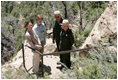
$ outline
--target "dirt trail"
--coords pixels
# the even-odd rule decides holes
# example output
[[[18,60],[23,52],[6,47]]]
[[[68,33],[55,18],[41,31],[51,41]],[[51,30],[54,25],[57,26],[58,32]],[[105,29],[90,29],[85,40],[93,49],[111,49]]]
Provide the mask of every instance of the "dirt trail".
[[[58,78],[58,75],[63,73],[58,69],[56,68],[60,66],[61,65],[57,65],[57,63],[59,60],[59,56],[47,55],[49,56],[44,56],[43,58],[44,62],[44,66],[45,72],[47,72],[50,77],[53,78]],[[44,54],[47,53],[54,52],[54,51],[56,47],[56,45],[54,44],[52,44],[52,40],[51,39],[47,39],[47,42],[45,46]],[[32,55],[32,53],[31,50],[29,50],[26,46],[25,48],[25,54],[26,54],[30,53],[26,59],[26,65],[27,69],[31,68],[32,66],[32,57],[33,53]],[[30,73],[32,73],[32,70],[30,70]]]

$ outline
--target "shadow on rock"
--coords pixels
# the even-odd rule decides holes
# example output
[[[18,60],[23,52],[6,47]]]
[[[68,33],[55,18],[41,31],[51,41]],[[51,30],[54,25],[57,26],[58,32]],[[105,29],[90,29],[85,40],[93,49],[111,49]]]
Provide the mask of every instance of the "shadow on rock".
[[[49,76],[50,75],[52,74],[51,71],[51,67],[49,66],[43,65],[44,72],[47,72]]]

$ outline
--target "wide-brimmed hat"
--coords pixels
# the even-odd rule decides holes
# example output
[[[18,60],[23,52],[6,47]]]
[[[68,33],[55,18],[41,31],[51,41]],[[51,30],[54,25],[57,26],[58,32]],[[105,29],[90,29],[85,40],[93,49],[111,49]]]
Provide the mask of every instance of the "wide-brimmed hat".
[[[57,16],[61,14],[61,12],[60,11],[56,11],[55,10],[54,15],[58,15]]]
[[[65,18],[62,22],[62,23],[59,24],[61,25],[68,25],[69,27],[69,21],[66,19]]]

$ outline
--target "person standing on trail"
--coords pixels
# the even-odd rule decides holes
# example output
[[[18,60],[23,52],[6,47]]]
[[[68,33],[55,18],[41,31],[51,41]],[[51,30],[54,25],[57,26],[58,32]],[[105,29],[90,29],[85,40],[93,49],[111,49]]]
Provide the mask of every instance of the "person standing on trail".
[[[61,25],[62,25],[62,30],[60,34],[60,51],[72,50],[71,49],[71,48],[74,42],[74,37],[72,32],[70,28],[69,30],[69,21],[66,19],[64,19]],[[62,58],[62,63],[63,63],[70,69],[71,64],[70,57],[70,53],[66,53],[68,54],[60,54],[60,55]],[[65,66],[61,65],[60,69],[61,69]]]
[[[42,54],[44,51],[44,46],[46,43],[46,29],[44,23],[42,22],[43,20],[43,16],[39,14],[36,16],[36,19],[37,23],[35,24],[33,28],[34,32],[34,34],[36,34],[40,40],[41,42],[42,47],[41,52]]]
[[[25,25],[26,29],[25,34],[25,38],[26,36],[27,41],[32,48],[38,50],[40,52],[42,48],[40,41],[36,35],[35,36],[33,29],[32,31],[33,25],[31,22],[26,22]],[[39,70],[39,66],[40,62],[39,64],[40,55],[37,53],[33,51],[32,50],[33,54],[33,72],[37,74],[41,74]],[[25,45],[26,45],[26,44],[25,43]]]
[[[53,39],[52,41],[54,44],[56,40],[56,42],[57,50],[60,51],[59,49],[60,37],[60,33],[62,28],[61,27],[60,23],[62,23],[63,19],[62,19],[60,11],[55,11],[54,14],[54,16],[56,20],[55,19],[55,24],[53,28]],[[57,64],[60,64],[61,60],[61,56],[60,58],[60,62],[57,62]]]

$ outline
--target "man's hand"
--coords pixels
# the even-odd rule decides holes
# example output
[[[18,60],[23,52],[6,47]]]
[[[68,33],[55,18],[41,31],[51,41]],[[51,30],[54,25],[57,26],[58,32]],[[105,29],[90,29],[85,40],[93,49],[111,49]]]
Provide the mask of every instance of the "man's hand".
[[[46,43],[43,44],[46,45]]]
[[[52,41],[53,45],[55,42],[54,38]]]

